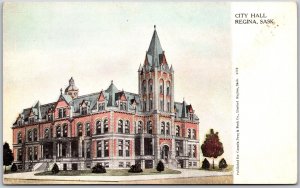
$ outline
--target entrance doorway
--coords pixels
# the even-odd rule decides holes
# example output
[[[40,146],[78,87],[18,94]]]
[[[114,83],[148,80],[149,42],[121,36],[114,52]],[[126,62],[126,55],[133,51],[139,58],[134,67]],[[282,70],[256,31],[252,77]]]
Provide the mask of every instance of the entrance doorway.
[[[169,156],[169,146],[165,145],[162,147],[162,154],[161,158],[165,160],[167,163]]]

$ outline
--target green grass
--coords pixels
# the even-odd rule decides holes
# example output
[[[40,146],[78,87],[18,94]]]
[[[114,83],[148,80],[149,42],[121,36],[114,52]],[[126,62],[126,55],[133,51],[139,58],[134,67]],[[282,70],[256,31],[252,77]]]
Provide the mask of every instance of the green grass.
[[[212,166],[211,164],[210,169],[206,169],[200,168],[200,170],[211,171],[216,171],[225,172],[229,172],[233,171],[233,165],[228,165],[228,167],[224,169],[219,169],[218,165],[215,165],[214,169],[213,170]]]
[[[128,169],[109,169],[105,170],[108,172],[104,173],[92,173],[91,170],[86,170],[68,171],[59,171],[59,173],[53,175],[51,171],[48,171],[34,174],[37,176],[42,176],[46,175],[55,176],[122,176],[141,175],[149,175],[168,174],[179,174],[182,172],[175,170],[169,169],[165,169],[165,171],[159,172],[155,169],[144,169],[142,173],[132,173],[128,172]]]

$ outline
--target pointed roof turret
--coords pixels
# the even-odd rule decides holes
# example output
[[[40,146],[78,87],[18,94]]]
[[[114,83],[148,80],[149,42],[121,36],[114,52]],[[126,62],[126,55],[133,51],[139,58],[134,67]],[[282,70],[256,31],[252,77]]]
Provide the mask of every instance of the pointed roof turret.
[[[170,71],[173,72],[174,72],[173,67],[171,64]]]
[[[34,107],[36,110],[37,108],[37,114],[36,114],[38,117],[38,119],[42,119],[40,106],[40,102],[38,100]]]
[[[156,26],[154,24],[154,31],[152,37],[147,53],[147,58],[148,62],[152,67],[155,66],[159,66],[160,62],[160,55],[164,53],[163,52],[158,35],[156,30]]]

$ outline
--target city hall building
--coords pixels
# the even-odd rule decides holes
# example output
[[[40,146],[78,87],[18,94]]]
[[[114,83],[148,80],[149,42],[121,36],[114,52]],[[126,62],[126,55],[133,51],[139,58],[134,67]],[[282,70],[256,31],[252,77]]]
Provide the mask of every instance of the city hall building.
[[[184,100],[180,102],[174,102],[175,87],[174,82],[174,70],[168,63],[158,37],[156,29],[155,28],[149,48],[146,53],[144,63],[138,70],[138,94],[118,89],[112,81],[107,89],[81,96],[73,78],[69,79],[69,85],[64,91],[61,89],[58,100],[44,105],[38,102],[32,107],[24,109],[19,115],[12,127],[13,133],[13,147],[14,161],[19,169],[32,170],[45,170],[56,162],[61,170],[77,170],[88,169],[99,163],[108,168],[128,168],[132,165],[138,163],[144,168],[155,168],[160,159],[168,168],[199,168],[200,155],[199,138],[199,119],[194,112],[193,107]]]

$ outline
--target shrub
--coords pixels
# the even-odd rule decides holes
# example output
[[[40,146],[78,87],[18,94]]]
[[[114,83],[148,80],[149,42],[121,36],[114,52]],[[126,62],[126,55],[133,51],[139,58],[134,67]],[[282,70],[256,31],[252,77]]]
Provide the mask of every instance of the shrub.
[[[164,163],[163,165],[162,161],[158,161],[160,162],[158,163],[156,169],[158,170],[156,171],[160,171],[158,172],[164,171]]]
[[[11,167],[11,171],[14,172],[16,172],[17,171],[17,167],[15,163],[13,163]]]
[[[57,164],[55,162],[54,164],[51,171],[52,171],[52,174],[57,174],[59,172],[59,168]]]
[[[219,169],[222,169],[227,168],[228,165],[227,164],[226,160],[223,158],[222,158],[219,163]]]
[[[136,165],[132,165],[128,171],[128,172],[135,173],[140,173],[144,171],[141,169],[141,165],[139,164],[134,164]]]
[[[210,168],[210,164],[208,160],[205,158],[202,163],[202,169],[209,169]]]
[[[106,173],[106,171],[105,167],[98,163],[92,168],[92,173]]]

